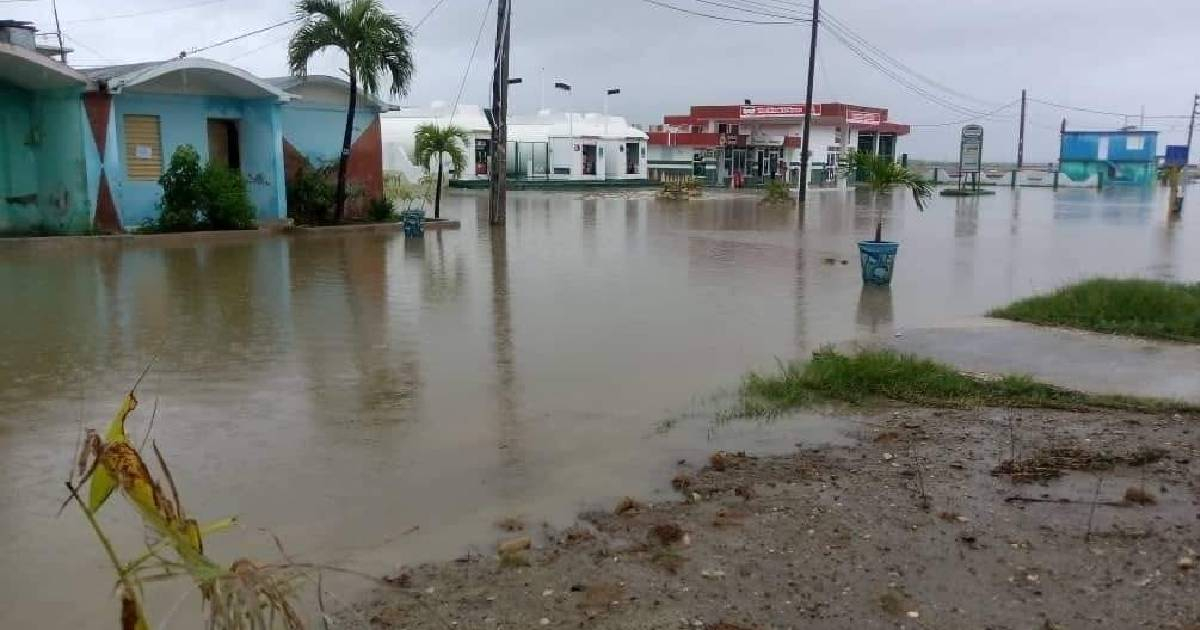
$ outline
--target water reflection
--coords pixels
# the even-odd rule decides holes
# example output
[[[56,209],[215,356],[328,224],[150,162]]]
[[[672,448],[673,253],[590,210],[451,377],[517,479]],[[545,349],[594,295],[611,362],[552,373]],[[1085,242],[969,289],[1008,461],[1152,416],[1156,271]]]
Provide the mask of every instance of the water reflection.
[[[872,335],[890,335],[893,329],[894,313],[892,290],[890,286],[877,286],[864,284],[860,293],[857,307],[856,320],[860,330],[865,333]]]

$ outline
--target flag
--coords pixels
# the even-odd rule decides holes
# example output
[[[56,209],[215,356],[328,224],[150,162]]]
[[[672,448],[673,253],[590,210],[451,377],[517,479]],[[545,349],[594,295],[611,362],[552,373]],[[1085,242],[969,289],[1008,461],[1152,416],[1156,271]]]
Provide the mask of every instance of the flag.
[[[566,91],[571,91],[571,86],[564,82],[555,82],[554,86],[556,89],[560,89]]]

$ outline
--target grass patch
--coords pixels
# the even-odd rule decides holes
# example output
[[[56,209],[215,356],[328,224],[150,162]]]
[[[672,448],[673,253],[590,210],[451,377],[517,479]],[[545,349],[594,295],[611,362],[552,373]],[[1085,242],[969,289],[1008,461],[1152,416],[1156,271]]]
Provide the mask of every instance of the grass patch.
[[[1026,376],[1006,376],[994,379],[984,379],[964,374],[942,364],[889,350],[872,350],[846,355],[830,350],[815,352],[810,361],[781,364],[779,372],[772,374],[752,373],[745,378],[739,393],[739,407],[730,413],[730,417],[768,417],[790,409],[828,401],[838,401],[857,405],[888,400],[922,406],[959,408],[998,407],[1047,408],[1070,410],[1099,409],[1118,409],[1134,411],[1196,411],[1200,408],[1169,401],[1121,396],[1087,394],[1037,382]]]
[[[1200,284],[1187,284],[1135,279],[1094,279],[1060,289],[1050,294],[1029,298],[991,312],[990,316],[1030,323],[1083,329],[1099,332],[1196,343],[1200,343]]]

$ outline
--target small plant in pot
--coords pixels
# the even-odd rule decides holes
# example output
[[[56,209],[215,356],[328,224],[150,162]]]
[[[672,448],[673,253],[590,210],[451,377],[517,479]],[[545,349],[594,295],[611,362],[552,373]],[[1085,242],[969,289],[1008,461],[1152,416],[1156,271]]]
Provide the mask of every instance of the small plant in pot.
[[[854,152],[848,164],[855,175],[872,193],[872,205],[876,212],[876,222],[874,240],[858,242],[864,283],[880,285],[890,284],[899,243],[882,239],[884,219],[884,209],[879,202],[879,193],[889,193],[896,187],[909,189],[919,210],[924,210],[925,202],[932,196],[932,184],[924,180],[913,171],[889,158],[861,152]]]

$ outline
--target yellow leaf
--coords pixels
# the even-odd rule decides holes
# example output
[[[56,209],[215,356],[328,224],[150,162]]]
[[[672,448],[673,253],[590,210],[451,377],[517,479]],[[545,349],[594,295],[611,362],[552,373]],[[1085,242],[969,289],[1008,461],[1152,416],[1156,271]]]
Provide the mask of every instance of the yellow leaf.
[[[128,441],[125,431],[125,422],[130,413],[136,409],[138,402],[132,390],[126,394],[126,396],[121,407],[116,415],[110,423],[105,435],[105,441],[108,443],[119,443]]]
[[[88,510],[95,513],[111,495],[116,486],[116,481],[103,465],[96,467],[92,474],[89,487]]]

